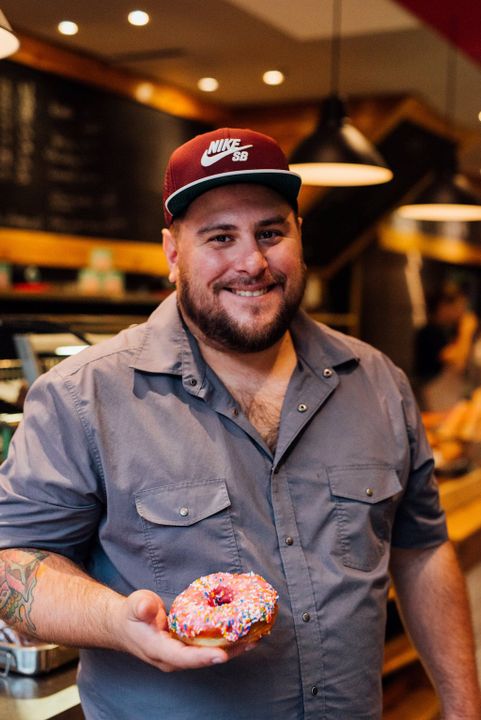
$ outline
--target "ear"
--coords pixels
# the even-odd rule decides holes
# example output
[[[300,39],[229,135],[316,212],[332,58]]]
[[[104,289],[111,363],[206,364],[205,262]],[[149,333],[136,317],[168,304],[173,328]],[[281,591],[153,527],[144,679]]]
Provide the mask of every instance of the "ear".
[[[177,239],[170,229],[165,228],[162,230],[163,248],[170,270],[168,278],[171,283],[175,284],[177,280],[178,272],[177,262],[178,258]]]

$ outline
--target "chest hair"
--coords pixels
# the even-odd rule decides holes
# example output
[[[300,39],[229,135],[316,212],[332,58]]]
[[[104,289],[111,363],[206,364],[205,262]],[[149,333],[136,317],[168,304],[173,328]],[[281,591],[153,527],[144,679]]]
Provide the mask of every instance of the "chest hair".
[[[282,406],[287,384],[282,383],[278,383],[277,387],[263,388],[260,390],[254,391],[242,390],[230,388],[231,392],[237,401],[250,422],[256,429],[271,450],[274,451],[277,443],[278,438]]]
[[[269,448],[274,452],[278,439],[282,407],[289,382],[297,362],[297,358],[290,333],[287,332],[276,346],[258,354],[248,362],[245,355],[223,353],[202,342],[202,352],[206,361],[221,380],[242,409],[249,421],[254,426]]]

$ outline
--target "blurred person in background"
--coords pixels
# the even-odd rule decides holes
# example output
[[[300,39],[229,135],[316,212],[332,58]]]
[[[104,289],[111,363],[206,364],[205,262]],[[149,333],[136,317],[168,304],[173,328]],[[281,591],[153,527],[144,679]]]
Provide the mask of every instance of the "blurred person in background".
[[[479,322],[475,313],[470,309],[467,292],[462,286],[449,281],[427,299],[428,322],[418,332],[415,339],[415,374],[417,381],[419,400],[422,409],[426,411],[439,412],[448,410],[473,389],[473,379],[470,369]]]

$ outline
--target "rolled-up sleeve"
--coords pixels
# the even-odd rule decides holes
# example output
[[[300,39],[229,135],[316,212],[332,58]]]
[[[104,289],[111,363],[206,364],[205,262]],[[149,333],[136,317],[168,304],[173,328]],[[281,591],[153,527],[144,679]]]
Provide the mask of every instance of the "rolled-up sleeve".
[[[60,553],[79,563],[85,559],[103,509],[103,487],[94,447],[74,396],[68,389],[63,378],[53,369],[37,380],[30,390],[25,405],[23,418],[12,440],[7,458],[0,469],[0,547],[36,547]]]
[[[403,373],[399,371],[404,413],[410,448],[410,471],[405,493],[396,515],[392,538],[393,546],[403,548],[420,548],[434,546],[446,541],[448,537],[445,515],[440,503],[438,484],[434,474],[434,464],[432,452],[428,442],[418,407],[407,379]]]

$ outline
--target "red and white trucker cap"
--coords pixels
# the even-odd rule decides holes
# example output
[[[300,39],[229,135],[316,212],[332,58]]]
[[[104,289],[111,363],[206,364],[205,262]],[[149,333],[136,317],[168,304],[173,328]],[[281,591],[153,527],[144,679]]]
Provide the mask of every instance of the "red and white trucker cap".
[[[192,201],[205,192],[219,186],[236,183],[253,183],[265,185],[275,190],[296,209],[301,180],[299,175],[290,171],[286,157],[275,140],[268,136],[248,129],[224,128],[196,136],[175,150],[171,156],[165,174],[163,197],[165,221],[168,227],[173,219],[182,213]]]

